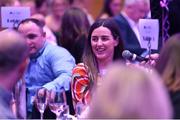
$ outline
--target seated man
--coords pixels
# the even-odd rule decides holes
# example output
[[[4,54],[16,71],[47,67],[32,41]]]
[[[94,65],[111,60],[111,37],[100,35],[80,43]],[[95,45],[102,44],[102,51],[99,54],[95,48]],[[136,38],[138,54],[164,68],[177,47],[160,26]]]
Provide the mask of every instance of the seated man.
[[[15,115],[13,115],[11,108],[12,107],[10,103],[11,103],[12,94],[12,90],[15,86],[17,82],[22,76],[26,66],[26,62],[28,55],[28,47],[26,43],[24,38],[18,33],[12,30],[4,30],[0,32],[0,119],[11,119],[15,118]]]
[[[27,89],[28,89],[27,93],[28,99],[27,97],[28,116],[31,115],[32,109],[32,103],[34,102],[34,98],[36,89],[43,87],[49,90],[57,90],[63,88],[67,91],[68,90],[70,89],[71,72],[75,64],[74,58],[72,56],[67,50],[61,47],[49,44],[45,39],[45,34],[43,31],[43,23],[42,23],[36,19],[30,18],[29,18],[20,22],[17,29],[26,39],[26,41],[30,49],[29,57],[30,59],[28,67],[25,73],[25,78]]]

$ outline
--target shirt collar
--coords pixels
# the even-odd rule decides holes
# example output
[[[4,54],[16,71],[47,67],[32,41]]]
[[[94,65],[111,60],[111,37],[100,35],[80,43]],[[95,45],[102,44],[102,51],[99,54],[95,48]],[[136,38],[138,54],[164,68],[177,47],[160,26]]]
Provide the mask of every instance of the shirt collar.
[[[43,52],[47,44],[47,42],[45,41],[42,48],[36,53],[30,56],[31,61],[33,59],[37,59]]]

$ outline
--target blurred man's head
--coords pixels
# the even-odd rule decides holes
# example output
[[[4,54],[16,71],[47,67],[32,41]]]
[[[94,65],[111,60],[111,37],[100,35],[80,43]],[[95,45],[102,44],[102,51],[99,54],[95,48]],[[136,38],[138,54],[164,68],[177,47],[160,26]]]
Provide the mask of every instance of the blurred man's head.
[[[28,55],[28,47],[24,38],[18,33],[16,31],[7,29],[0,32],[0,86],[2,86],[6,88],[7,89],[11,89],[20,78],[22,75],[24,71],[25,67],[25,62]]]
[[[19,27],[18,25],[18,30],[25,38],[28,45],[30,49],[30,53],[29,51],[30,56],[31,56],[35,54],[43,47],[45,40],[45,33],[43,31],[44,24],[38,20],[33,18],[29,18],[27,19],[26,19],[20,22]]]
[[[124,11],[128,16],[129,17],[134,21],[137,22],[139,21],[139,19],[145,18],[149,12],[150,8],[150,4],[149,0],[125,0],[125,4]]]

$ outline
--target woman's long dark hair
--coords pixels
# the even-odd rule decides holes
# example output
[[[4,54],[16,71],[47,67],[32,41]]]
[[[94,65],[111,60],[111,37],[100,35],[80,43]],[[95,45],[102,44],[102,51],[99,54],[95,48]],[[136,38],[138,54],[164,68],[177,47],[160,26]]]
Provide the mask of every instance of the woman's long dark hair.
[[[110,3],[111,5],[112,0],[104,0],[104,3],[100,14],[101,16],[104,12],[105,13],[110,17],[114,16],[113,15],[113,14],[110,8]]]
[[[72,7],[65,11],[65,12],[62,18],[61,33],[60,41],[60,45],[65,48],[72,54],[76,61],[76,63],[77,63],[81,62],[82,54],[83,54],[85,41],[87,40],[87,36],[90,25],[87,18],[86,14],[80,9],[78,8]]]

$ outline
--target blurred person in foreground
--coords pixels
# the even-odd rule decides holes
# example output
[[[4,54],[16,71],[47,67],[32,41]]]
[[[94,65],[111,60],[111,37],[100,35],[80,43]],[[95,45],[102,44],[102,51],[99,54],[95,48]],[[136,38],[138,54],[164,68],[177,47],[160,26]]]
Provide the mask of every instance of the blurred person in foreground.
[[[86,109],[87,111],[81,115],[81,118],[105,119],[167,119],[171,118],[172,114],[172,111],[169,97],[166,89],[160,77],[154,72],[150,74],[143,69],[137,67],[131,66],[127,66],[119,64],[115,63],[117,64],[113,64],[108,70],[107,73],[103,78],[103,84],[97,90],[92,99],[92,101],[89,107],[89,109]]]
[[[161,50],[160,55],[159,53],[159,57],[157,60],[155,67],[159,74],[162,76],[163,80],[163,81],[167,87],[170,95],[172,104],[173,104],[174,114],[174,118],[179,119],[180,117],[180,33],[178,33],[169,38]]]
[[[36,89],[43,87],[44,88],[48,90],[55,90],[53,91],[59,90],[63,87],[66,92],[70,89],[70,84],[72,72],[73,67],[75,66],[75,62],[74,59],[70,53],[65,49],[59,46],[56,46],[51,44],[46,41],[45,37],[45,33],[43,30],[44,24],[38,20],[36,19],[31,18],[27,18],[19,23],[17,30],[25,37],[27,43],[30,48],[29,57],[30,62],[29,63],[26,71],[25,72],[24,78],[26,82],[27,92],[27,100],[28,118],[32,118],[32,108],[33,106],[35,93]],[[47,115],[49,114],[44,114]]]
[[[21,78],[23,74],[26,67],[26,60],[28,56],[28,47],[24,38],[18,33],[12,30],[8,29],[0,32],[0,119],[15,119],[15,115],[13,115],[11,108],[12,91],[14,88],[16,84]]]
[[[96,21],[95,22],[90,28],[88,35],[88,39],[85,43],[85,47],[82,59],[82,63],[77,64],[77,66],[73,69],[72,76],[72,84],[71,84],[73,100],[75,108],[77,108],[79,103],[80,104],[81,104],[85,106],[85,107],[89,105],[94,89],[99,86],[102,82],[100,78],[106,74],[107,68],[112,62],[122,60],[122,55],[123,47],[122,40],[120,35],[120,31],[116,23],[113,19],[109,18],[110,19],[100,19]],[[78,113],[78,109],[76,109],[76,113]]]

